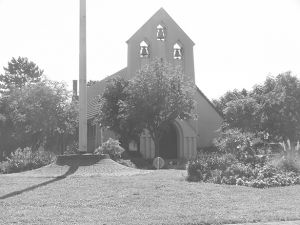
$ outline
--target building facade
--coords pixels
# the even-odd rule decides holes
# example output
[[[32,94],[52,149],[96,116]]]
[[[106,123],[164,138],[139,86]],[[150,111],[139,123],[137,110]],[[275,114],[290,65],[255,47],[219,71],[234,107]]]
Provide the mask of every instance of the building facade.
[[[195,82],[194,62],[193,49],[194,43],[180,27],[175,22],[168,14],[165,10],[161,8],[127,41],[128,48],[127,57],[127,67],[101,81],[97,82],[88,88],[87,92],[88,110],[87,114],[88,120],[88,151],[92,151],[110,137],[114,137],[113,132],[101,128],[95,123],[94,119],[98,112],[99,107],[98,103],[99,95],[104,92],[106,80],[118,76],[120,76],[126,79],[131,79],[142,66],[146,64],[152,59],[158,57],[170,62],[175,65],[180,64],[185,75],[189,79]],[[190,159],[195,157],[197,152],[197,148],[206,147],[211,145],[213,140],[218,134],[218,130],[222,123],[223,119],[212,104],[198,88],[194,97],[196,102],[195,113],[198,116],[193,120],[182,120],[176,119],[170,126],[169,131],[164,134],[160,141],[160,156],[166,159]],[[130,145],[130,150],[140,152],[144,158],[154,158],[154,143],[146,129],[141,136],[139,143]]]

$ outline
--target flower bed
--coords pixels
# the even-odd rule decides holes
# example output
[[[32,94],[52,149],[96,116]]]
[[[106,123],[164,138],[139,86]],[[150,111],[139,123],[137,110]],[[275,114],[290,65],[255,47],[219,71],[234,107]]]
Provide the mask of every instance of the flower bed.
[[[199,156],[197,160],[190,161],[187,168],[188,173],[187,180],[190,181],[201,181],[215,183],[219,184],[238,185],[253,187],[258,188],[272,187],[285,186],[300,184],[300,175],[299,171],[292,171],[284,169],[275,165],[271,164],[272,161],[267,162],[264,166],[258,165],[245,164],[240,162],[235,159],[233,155],[227,155],[229,154],[221,155],[213,154],[211,155],[205,155]]]

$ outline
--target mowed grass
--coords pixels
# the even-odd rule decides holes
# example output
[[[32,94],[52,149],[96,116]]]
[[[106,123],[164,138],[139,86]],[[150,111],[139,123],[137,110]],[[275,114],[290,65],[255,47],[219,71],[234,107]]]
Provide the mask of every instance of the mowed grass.
[[[300,186],[264,189],[257,189],[246,187],[221,185],[201,183],[191,183],[184,181],[186,172],[181,170],[161,170],[146,174],[118,177],[114,176],[82,177],[68,177],[59,179],[0,176],[0,224],[133,224],[220,224],[244,222],[293,220],[300,219]]]

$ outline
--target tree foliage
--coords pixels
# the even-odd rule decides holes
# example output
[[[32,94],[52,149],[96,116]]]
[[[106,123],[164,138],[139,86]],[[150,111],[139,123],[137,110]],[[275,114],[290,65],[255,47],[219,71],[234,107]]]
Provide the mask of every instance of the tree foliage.
[[[149,130],[151,136],[155,143],[156,155],[158,154],[158,143],[163,133],[176,118],[186,119],[191,118],[192,114],[191,112],[194,106],[193,96],[195,88],[192,82],[185,79],[181,68],[172,66],[172,65],[159,59],[155,59],[140,70],[132,80],[126,81],[121,78],[116,78],[109,81],[101,98],[98,120],[101,125],[109,128],[121,137],[127,143],[131,140],[137,140],[142,132],[145,128]]]
[[[275,78],[268,78],[265,83],[264,88],[266,91],[262,98],[260,99],[262,107],[260,114],[260,121],[263,129],[270,133],[275,137],[281,137],[295,141],[300,139],[300,82],[297,77],[293,76],[289,73],[284,74],[280,74]]]
[[[159,150],[159,140],[171,122],[177,118],[186,119],[191,118],[191,112],[194,107],[194,103],[193,96],[195,88],[192,82],[188,81],[182,72],[181,67],[176,67],[160,59],[155,59],[140,70],[134,78],[130,81],[126,91],[128,95],[126,101],[122,102],[126,118],[134,118],[138,125],[147,129],[150,133],[155,145],[155,153],[157,157]]]
[[[220,111],[222,111],[229,128],[238,128],[244,131],[249,131],[254,132],[263,131],[270,134],[270,138],[274,140],[289,139],[293,141],[300,139],[300,81],[296,76],[292,76],[290,72],[286,72],[275,77],[268,77],[262,85],[257,85],[250,91],[241,91],[235,90],[231,92],[228,92],[218,100],[214,100],[215,104]]]
[[[97,120],[101,127],[105,127],[108,128],[117,134],[123,146],[127,148],[130,141],[133,140],[137,141],[138,137],[141,132],[141,128],[137,125],[134,118],[130,117],[124,117],[124,111],[122,107],[123,102],[127,99],[128,95],[125,90],[128,86],[129,82],[120,77],[116,77],[107,81],[107,84],[103,94],[102,95],[100,100],[100,104],[99,113],[97,117]]]
[[[50,145],[56,142],[58,136],[62,134],[69,135],[74,134],[77,123],[77,103],[70,101],[70,94],[62,83],[46,80],[40,81],[40,82],[28,84],[20,88],[16,88],[10,91],[10,94],[2,97],[0,104],[2,115],[2,122],[0,130],[1,141],[0,148],[5,150],[6,152],[10,152],[14,150],[18,147],[24,147],[29,146],[36,150],[41,145]]]
[[[28,60],[28,58],[24,57],[18,57],[18,59],[13,58],[8,63],[8,67],[3,67],[4,71],[4,74],[0,74],[0,84],[1,84],[0,88],[1,92],[6,92],[15,88],[20,88],[27,84],[32,83],[34,83],[40,81],[44,71],[39,68],[34,62]]]

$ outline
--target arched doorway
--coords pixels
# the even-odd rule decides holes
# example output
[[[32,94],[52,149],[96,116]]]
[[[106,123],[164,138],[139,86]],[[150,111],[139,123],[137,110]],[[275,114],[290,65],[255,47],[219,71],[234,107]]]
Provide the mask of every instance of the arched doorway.
[[[174,124],[170,124],[168,127],[168,128],[163,134],[159,142],[159,156],[163,158],[164,159],[177,159],[178,155],[178,137],[176,128]]]

